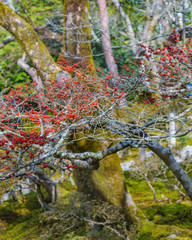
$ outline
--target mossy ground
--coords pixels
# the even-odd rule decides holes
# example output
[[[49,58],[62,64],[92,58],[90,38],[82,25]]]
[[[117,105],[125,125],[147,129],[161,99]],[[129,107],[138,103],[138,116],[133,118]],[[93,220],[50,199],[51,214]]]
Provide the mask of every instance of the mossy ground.
[[[158,200],[162,199],[169,198],[169,201],[159,202],[154,201],[152,192],[148,185],[146,181],[142,181],[128,180],[127,184],[132,195],[133,199],[136,204],[143,212],[147,218],[155,225],[152,225],[146,222],[142,227],[138,239],[144,240],[147,239],[151,240],[152,239],[167,239],[163,237],[179,232],[185,235],[186,239],[192,239],[192,206],[191,201],[187,197],[184,201],[177,203],[175,202],[182,197],[178,191],[174,191],[170,189],[162,182],[158,183],[153,183],[153,187],[156,192],[156,197]],[[185,239],[183,238],[180,237],[180,239]],[[174,239],[179,239],[178,237]]]
[[[177,191],[175,191],[164,182],[150,182],[155,190],[157,199],[169,198],[169,201],[159,202],[154,201],[152,192],[146,181],[130,178],[130,174],[125,174],[126,183],[135,203],[143,212],[149,221],[145,221],[141,223],[140,227],[131,226],[126,226],[122,213],[118,214],[116,208],[111,208],[109,204],[103,203],[98,205],[88,200],[83,199],[83,197],[75,192],[76,188],[69,182],[58,183],[58,200],[55,208],[55,212],[47,212],[43,213],[37,200],[35,195],[32,193],[24,197],[20,198],[17,203],[11,200],[0,205],[0,240],[19,240],[26,239],[33,240],[56,239],[60,240],[65,239],[74,240],[81,239],[106,240],[110,239],[117,240],[122,238],[117,235],[105,226],[100,232],[96,230],[92,230],[91,227],[83,218],[88,216],[93,219],[100,214],[102,222],[102,214],[106,214],[116,222],[112,225],[112,229],[116,229],[124,235],[128,234],[131,240],[169,240],[168,236],[172,235],[177,240],[188,240],[192,239],[192,208],[191,201],[186,197],[184,201],[177,203],[175,202],[183,196]],[[2,184],[2,192],[9,186]],[[189,139],[182,139],[181,144],[187,145],[183,142]],[[168,178],[174,178],[168,171]],[[136,157],[137,151],[133,151]],[[192,171],[188,174],[192,177]],[[77,219],[73,214],[78,215]],[[185,170],[185,164],[183,166]],[[73,213],[71,216],[69,213]]]
[[[62,184],[58,184],[58,201],[55,207],[55,212],[42,212],[35,195],[32,193],[22,198],[17,202],[10,200],[0,205],[0,240],[18,240],[27,239],[31,240],[42,239],[92,239],[110,239],[122,239],[111,231],[111,229],[104,227],[101,232],[96,231],[92,231],[90,226],[82,218],[90,214],[92,208],[96,209],[94,211],[101,214],[107,214],[116,221],[115,226],[120,225],[118,229],[124,235],[129,234],[131,240],[149,240],[168,239],[167,237],[175,234],[175,239],[180,239],[187,240],[192,239],[192,211],[191,202],[187,199],[179,204],[174,201],[179,198],[179,193],[166,189],[163,183],[159,183],[153,184],[157,194],[157,198],[161,198],[162,194],[166,197],[170,198],[171,203],[163,202],[158,203],[153,200],[151,191],[146,182],[142,181],[137,181],[128,179],[127,184],[134,200],[150,221],[147,221],[141,224],[140,230],[132,226],[126,233],[122,212],[117,218],[117,208],[113,209],[107,203],[98,205],[92,202],[84,200],[81,195],[75,193],[75,187],[68,182]],[[74,217],[74,213],[81,218]],[[93,214],[91,217],[94,218]]]

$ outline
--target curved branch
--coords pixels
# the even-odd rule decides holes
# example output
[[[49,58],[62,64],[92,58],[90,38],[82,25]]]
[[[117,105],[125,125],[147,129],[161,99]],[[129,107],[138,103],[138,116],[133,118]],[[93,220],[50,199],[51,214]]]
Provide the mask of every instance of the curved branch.
[[[158,142],[154,141],[149,144],[149,149],[150,149],[158,155],[156,156],[159,156],[172,172],[182,185],[187,193],[187,194],[192,201],[192,182],[188,175],[186,173],[175,159],[171,152],[169,148],[166,148],[160,145]]]
[[[100,160],[101,160],[107,156],[117,153],[119,151],[124,149],[128,147],[132,148],[135,147],[135,141],[127,140],[126,140],[110,148],[108,148],[102,151],[96,152],[91,152],[75,153],[64,151],[57,151],[54,155],[54,157],[59,158],[65,158],[70,160],[73,164],[79,168],[94,170],[92,169],[98,169]]]

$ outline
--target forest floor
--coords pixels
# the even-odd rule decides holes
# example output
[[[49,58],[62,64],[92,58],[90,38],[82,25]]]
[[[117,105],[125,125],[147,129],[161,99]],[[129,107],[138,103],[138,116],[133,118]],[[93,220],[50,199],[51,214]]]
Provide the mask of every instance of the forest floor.
[[[138,240],[145,240],[172,239],[170,238],[188,240],[192,239],[192,208],[191,203],[187,197],[183,201],[176,203],[181,197],[180,193],[168,187],[162,182],[153,182],[152,185],[155,190],[157,200],[169,198],[169,201],[158,202],[154,200],[152,192],[146,181],[130,179],[126,173],[126,181],[133,198],[138,207],[142,210],[149,220],[158,226],[169,226],[175,228],[175,234],[172,234],[168,231],[161,234],[158,229],[158,234],[154,235],[152,230],[148,230],[143,233],[136,228],[132,226],[128,229],[124,220],[123,213],[117,213],[118,209],[107,203],[99,203],[88,201],[80,194],[76,193],[76,188],[66,181],[62,184],[58,183],[58,200],[54,212],[42,212],[35,195],[32,193],[22,197],[16,202],[12,200],[5,202],[0,205],[0,240],[30,240],[63,239],[65,240],[70,239],[74,240],[79,239],[99,239],[104,240],[110,239],[114,240],[123,239],[123,236],[129,235],[129,239]],[[99,216],[103,217],[105,214],[105,220],[109,222],[108,228],[106,223],[106,225],[98,227],[93,230],[91,222],[86,219],[91,219],[97,221]],[[183,232],[182,237],[177,236],[179,232]]]

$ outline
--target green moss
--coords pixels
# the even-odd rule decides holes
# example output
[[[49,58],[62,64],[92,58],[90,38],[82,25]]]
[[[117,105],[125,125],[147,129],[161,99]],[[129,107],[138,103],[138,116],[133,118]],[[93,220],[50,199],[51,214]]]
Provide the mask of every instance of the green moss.
[[[129,188],[130,192],[133,197],[134,201],[141,207],[144,206],[149,205],[152,203],[154,203],[154,200],[152,191],[145,180],[140,180],[140,181],[132,179],[129,178],[129,173],[125,173],[125,177],[127,185]],[[156,198],[159,200],[169,197],[170,201],[175,201],[181,198],[181,194],[179,192],[172,189],[165,183],[163,182],[151,182],[152,185],[156,193]],[[145,189],[145,191],[142,190]]]
[[[37,237],[38,235],[38,229],[37,225],[38,219],[40,213],[40,209],[35,210],[34,208],[29,211],[26,207],[27,207],[31,204],[29,202],[34,202],[30,200],[27,204],[23,204],[19,206],[18,202],[13,205],[13,203],[10,207],[10,203],[7,203],[7,206],[0,209],[0,219],[4,219],[8,224],[7,228],[1,233],[0,239],[4,240],[5,239],[9,240],[13,239],[17,240],[23,239],[27,237],[27,239],[34,239],[33,236]],[[9,209],[11,208],[12,210]]]
[[[75,169],[74,174],[74,178],[77,185],[78,191],[84,192],[85,194],[89,194],[94,198],[103,199],[117,206],[122,205],[124,196],[123,195],[123,188],[124,176],[120,164],[120,160],[117,154],[112,155],[107,157],[100,161],[100,165],[98,170],[93,170]],[[100,142],[93,140],[84,140],[75,143],[69,147],[73,152],[80,152],[91,151],[96,152],[101,150],[107,147],[105,142]],[[78,134],[78,138],[80,137]]]
[[[73,232],[70,233],[65,236],[65,239],[68,240],[88,240],[88,238],[84,236],[78,236]],[[59,239],[63,240],[63,236],[62,238],[56,238],[59,240]]]
[[[0,205],[0,233],[1,231],[0,240],[9,240],[15,239],[13,240],[30,239],[28,240],[37,239],[57,239],[55,238],[41,238],[41,236],[49,235],[48,226],[41,225],[40,222],[42,214],[40,207],[40,205],[37,200],[35,194],[31,193],[24,197],[21,201],[17,202],[11,201],[11,200]],[[62,201],[63,206],[63,199],[66,198],[67,192],[64,198],[64,194],[60,197],[60,201],[58,201],[58,205]],[[65,209],[69,210],[66,206]]]
[[[176,239],[191,239],[191,235],[192,233],[191,229],[192,215],[192,209],[190,201],[186,200],[181,203],[174,203],[168,204],[168,202],[154,202],[152,192],[148,185],[146,181],[138,181],[131,179],[126,178],[126,181],[132,195],[133,199],[137,205],[143,212],[150,221],[143,221],[141,226],[139,228],[139,234],[137,238],[142,240],[148,239],[152,240],[161,239],[169,239],[166,237],[176,233]],[[152,184],[156,192],[157,199],[161,199],[167,197],[172,201],[178,200],[181,196],[178,192],[171,189],[167,188],[163,182],[154,182]],[[162,192],[164,196],[162,198]],[[145,191],[142,190],[145,189]]]
[[[124,178],[121,167],[120,166],[120,161],[117,154],[113,156],[107,157],[101,161],[99,170],[94,170],[91,177],[95,187],[96,191],[99,191],[104,197],[104,199],[112,203],[117,206],[118,206],[122,205],[123,199],[123,184]]]
[[[67,192],[71,191],[69,192],[74,191],[76,190],[76,186],[74,186],[70,183],[72,182],[66,181],[63,182],[58,184],[59,188],[59,191],[64,191],[66,195],[66,191]]]
[[[113,239],[120,239],[110,228],[104,228],[99,232],[90,231],[91,229],[87,222],[82,219],[76,219],[75,215],[88,218],[93,219],[97,216],[102,221],[105,219],[110,220],[113,224],[111,226],[121,232],[121,234],[126,234],[124,226],[125,217],[119,212],[119,208],[113,206],[105,202],[90,201],[83,195],[79,193],[68,193],[74,190],[74,187],[69,184],[71,183],[58,184],[58,201],[55,207],[55,211],[42,213],[39,207],[40,207],[34,194],[30,194],[22,199],[18,202],[9,201],[0,205],[0,232],[1,230],[0,240],[13,240],[27,239],[31,240],[50,239],[56,239],[60,240],[65,239],[91,239],[95,240],[100,239],[104,240]],[[192,231],[175,226],[172,226],[172,224],[179,226],[177,220],[181,219],[180,223],[184,224],[186,228],[191,229],[191,205],[187,206],[183,204],[176,204],[166,205],[164,202],[162,206],[150,201],[151,206],[142,207],[142,209],[151,221],[142,220],[137,226],[137,231],[133,232],[130,230],[128,233],[131,240],[149,240],[168,240],[168,236],[174,234],[178,237],[174,239],[184,240],[188,240],[192,238]],[[161,220],[165,218],[166,222]],[[141,184],[143,188],[145,186]]]
[[[138,240],[157,240],[161,239],[162,240],[166,240],[171,239],[167,237],[173,234],[178,237],[173,239],[191,239],[192,235],[192,231],[188,230],[183,230],[180,228],[175,226],[159,225],[154,224],[151,222],[144,222],[144,223],[141,227]]]
[[[183,228],[189,228],[191,227],[192,219],[192,208],[191,206],[187,206],[183,204],[177,203],[171,203],[173,204],[163,205],[156,205],[148,207],[144,209],[145,214],[148,216],[149,220],[151,220],[158,224],[163,224],[174,225],[179,226]]]
[[[28,22],[23,19],[12,10],[5,5],[0,2],[0,25],[13,35],[19,44],[21,48],[28,56],[37,70],[40,76],[45,80],[56,77],[56,73],[60,70],[59,69],[51,56],[49,52],[43,43],[40,39],[37,34],[33,28]]]
[[[86,66],[90,65],[90,64],[94,65],[93,56],[92,56],[90,39],[91,37],[91,31],[89,25],[89,21],[88,17],[89,11],[89,0],[76,0],[75,2],[66,0],[63,5],[63,10],[64,16],[63,14],[64,21],[63,32],[64,44],[61,53],[62,57],[68,59],[69,65],[78,64],[78,68],[85,72],[87,71]],[[96,71],[92,68],[91,74],[96,76]],[[69,17],[69,20],[67,16],[72,15],[73,22]],[[76,28],[73,27],[75,23]]]
[[[38,220],[38,214],[33,214],[35,215],[31,215],[30,219],[26,219],[22,222],[17,223],[9,225],[6,232],[1,235],[0,239],[4,240],[3,239],[11,240],[12,239],[18,240],[27,238],[28,239],[36,239],[38,236],[38,228],[36,224],[37,224]]]

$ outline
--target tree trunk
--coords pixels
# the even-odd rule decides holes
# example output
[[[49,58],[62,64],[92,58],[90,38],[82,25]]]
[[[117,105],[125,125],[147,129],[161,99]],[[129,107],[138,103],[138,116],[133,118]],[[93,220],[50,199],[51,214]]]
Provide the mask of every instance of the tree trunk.
[[[101,161],[98,170],[90,170],[82,169],[78,168],[74,170],[74,179],[78,190],[85,193],[89,195],[93,198],[102,199],[108,201],[113,204],[117,206],[122,206],[126,205],[128,209],[129,205],[124,204],[128,201],[125,200],[124,189],[124,175],[120,165],[120,160],[117,154],[114,154],[107,157]],[[81,68],[85,68],[89,64],[94,65],[93,59],[91,51],[90,36],[90,31],[88,19],[88,15],[89,3],[87,0],[79,1],[73,1],[67,0],[64,4],[64,45],[62,51],[62,57],[67,59],[70,64],[78,63]],[[82,152],[91,151],[96,152],[107,147],[106,143],[88,140],[83,140],[76,142],[68,147],[74,151],[72,152]],[[135,222],[135,212],[130,210],[129,214],[129,220],[133,218]],[[115,73],[118,73],[116,68]],[[113,71],[114,73],[114,69],[110,69]],[[110,54],[110,59],[112,57]]]
[[[141,40],[150,40],[152,37],[153,31],[158,21],[161,17],[164,11],[165,11],[164,2],[161,0],[154,0],[154,6],[150,6],[150,1],[148,0],[146,2],[146,22],[144,28],[143,34],[141,38]],[[151,7],[153,7],[154,11],[153,12],[153,16],[151,20]]]
[[[90,196],[94,199],[103,200],[107,201],[116,206],[123,207],[125,211],[126,219],[128,223],[137,225],[147,220],[145,216],[139,208],[135,204],[128,189],[124,180],[124,175],[122,169],[120,165],[120,159],[116,153],[106,157],[100,161],[100,167],[96,170],[74,169],[74,177],[76,185],[78,190]],[[91,141],[86,139],[79,142],[75,142],[70,148],[74,152],[82,152],[91,151],[95,152],[99,150],[108,148],[106,142]]]
[[[13,35],[19,44],[21,48],[27,55],[32,62],[38,73],[43,80],[47,80],[51,78],[55,78],[57,73],[57,72],[62,71],[61,70],[54,61],[49,52],[31,25],[28,23],[7,6],[0,2],[0,25]]]
[[[142,162],[145,160],[146,156],[146,152],[145,148],[139,148],[139,161]]]
[[[89,22],[88,18],[89,10],[89,0],[65,0],[63,6],[64,31],[63,34],[63,47],[61,51],[61,55],[69,62],[69,65],[78,64],[78,68],[82,68],[85,72],[86,66],[94,63],[93,60],[91,49],[90,37],[91,31]]]
[[[102,42],[105,58],[106,63],[109,71],[118,75],[118,71],[117,66],[115,62],[115,60],[113,56],[111,42],[110,38],[109,21],[108,13],[107,8],[106,1],[104,0],[97,0],[98,5],[100,14],[101,26],[101,34]]]
[[[169,132],[170,136],[169,143],[170,148],[172,148],[176,146],[176,138],[172,136],[176,133],[176,130],[175,121],[173,120],[169,122]],[[174,118],[175,114],[174,116],[174,113],[170,113],[170,118]]]
[[[94,170],[76,169],[74,171],[75,182],[77,186],[78,190],[83,192],[86,194],[91,194],[92,198],[102,199],[108,201],[117,206],[122,206],[123,202],[123,191],[124,191],[123,187],[124,177],[120,164],[120,160],[117,154],[112,155],[108,156],[100,162],[100,166],[99,166],[98,170]],[[97,152],[98,150],[102,150],[107,147],[107,142],[98,142],[94,140],[83,140],[74,143],[70,148],[74,152],[84,152],[88,151]]]

